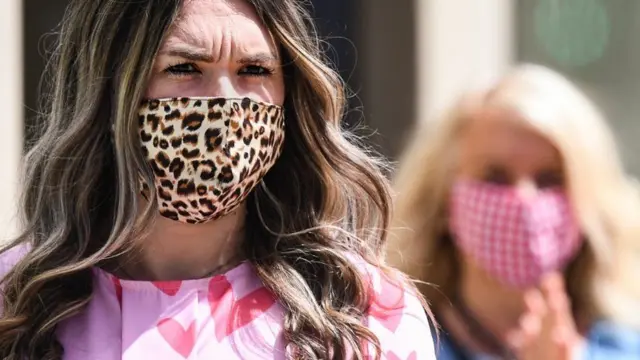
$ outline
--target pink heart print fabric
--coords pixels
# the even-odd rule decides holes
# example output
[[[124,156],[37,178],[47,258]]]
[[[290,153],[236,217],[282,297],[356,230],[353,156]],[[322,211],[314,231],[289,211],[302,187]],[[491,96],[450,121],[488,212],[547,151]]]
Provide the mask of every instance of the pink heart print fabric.
[[[157,282],[122,280],[100,269],[94,269],[94,295],[86,310],[58,326],[58,337],[64,348],[64,360],[138,360],[142,359],[165,360],[206,359],[291,359],[291,352],[287,350],[282,330],[285,311],[276,296],[263,285],[250,263],[244,262],[226,273],[209,278],[183,281]],[[365,324],[379,338],[382,348],[382,359],[403,360],[436,359],[428,320],[419,300],[411,293],[398,287],[376,268],[361,261],[361,268],[370,277],[372,298]],[[15,248],[4,254],[0,261],[0,275],[4,276],[25,249]],[[370,354],[374,353],[371,345]]]

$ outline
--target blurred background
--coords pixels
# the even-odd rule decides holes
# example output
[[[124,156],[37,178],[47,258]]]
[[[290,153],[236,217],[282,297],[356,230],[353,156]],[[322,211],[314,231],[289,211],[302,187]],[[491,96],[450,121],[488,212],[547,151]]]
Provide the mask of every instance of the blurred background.
[[[640,123],[635,119],[640,110],[640,66],[640,43],[636,38],[640,31],[640,2],[636,0],[393,0],[313,0],[313,10],[321,36],[327,40],[327,51],[353,92],[347,121],[350,125],[361,124],[367,126],[368,141],[391,160],[397,159],[415,122],[431,120],[462,90],[497,77],[513,63],[526,61],[547,65],[566,74],[596,100],[615,129],[626,167],[634,175],[640,174],[640,142],[636,138],[640,131]],[[0,32],[5,37],[3,54],[0,58],[0,92],[3,104],[0,132],[5,137],[0,143],[0,187],[0,238],[11,236],[15,233],[15,198],[19,188],[18,168],[25,145],[30,139],[38,98],[37,91],[45,61],[45,50],[50,48],[55,36],[52,32],[61,18],[68,0],[0,0]]]

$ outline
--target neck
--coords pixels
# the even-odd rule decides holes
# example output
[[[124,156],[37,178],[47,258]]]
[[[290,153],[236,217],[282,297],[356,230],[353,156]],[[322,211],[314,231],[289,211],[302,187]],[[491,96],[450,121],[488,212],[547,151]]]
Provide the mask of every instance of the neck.
[[[187,224],[165,218],[158,214],[151,231],[137,243],[139,249],[133,256],[129,256],[120,266],[125,276],[136,280],[161,281],[194,279],[206,277],[225,272],[242,260],[240,247],[244,237],[245,208],[243,204],[240,208],[222,218],[200,224]]]
[[[538,291],[534,288],[530,289],[514,289],[506,287],[493,279],[481,269],[468,263],[463,266],[459,292],[460,299],[484,329],[491,333],[505,344],[507,337],[519,328],[519,321],[526,308],[525,301],[525,294],[529,291]]]

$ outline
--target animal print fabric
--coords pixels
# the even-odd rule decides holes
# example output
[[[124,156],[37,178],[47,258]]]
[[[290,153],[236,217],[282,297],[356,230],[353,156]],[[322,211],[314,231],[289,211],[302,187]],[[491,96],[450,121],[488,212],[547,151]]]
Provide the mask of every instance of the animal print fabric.
[[[248,98],[239,99],[217,98],[174,98],[172,99],[148,100],[141,105],[139,116],[139,134],[143,153],[152,169],[159,211],[164,217],[187,223],[200,223],[219,218],[231,212],[241,204],[278,159],[283,146],[285,133],[284,112],[281,106],[254,101]],[[142,181],[143,194],[149,194],[148,186]]]

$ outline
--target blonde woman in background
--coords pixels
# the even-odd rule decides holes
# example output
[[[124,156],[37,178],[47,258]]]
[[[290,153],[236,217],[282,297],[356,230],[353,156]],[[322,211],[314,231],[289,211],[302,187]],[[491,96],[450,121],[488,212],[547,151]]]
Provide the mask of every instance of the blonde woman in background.
[[[390,262],[423,282],[421,290],[431,302],[442,330],[438,359],[475,359],[508,358],[545,360],[564,359],[640,359],[640,336],[634,327],[640,320],[640,303],[637,289],[640,204],[636,190],[623,171],[611,132],[591,102],[565,78],[541,66],[521,65],[488,91],[468,94],[461,99],[442,122],[425,125],[407,152],[396,179],[396,188],[399,194],[389,250]]]

